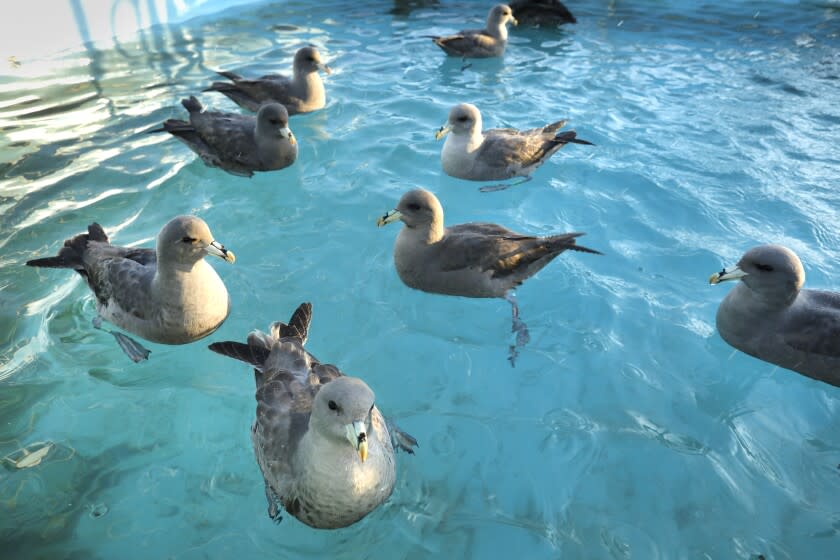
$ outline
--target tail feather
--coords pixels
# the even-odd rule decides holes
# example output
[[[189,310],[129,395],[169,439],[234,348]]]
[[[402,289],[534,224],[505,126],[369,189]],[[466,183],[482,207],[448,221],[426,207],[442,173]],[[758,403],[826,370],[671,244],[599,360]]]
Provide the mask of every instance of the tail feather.
[[[565,144],[567,143],[571,143],[587,145],[595,145],[588,141],[576,138],[576,131],[568,131],[562,133],[555,136],[555,141]]]
[[[238,87],[236,84],[224,82],[213,82],[210,86],[202,90],[204,92],[220,92],[225,93],[227,92],[238,91]]]
[[[88,233],[77,235],[65,241],[57,256],[34,259],[26,262],[26,266],[53,268],[65,268],[74,269],[84,276],[85,275],[83,257],[89,242],[93,241],[107,243],[109,240],[104,230],[99,224],[94,222],[88,226]]]
[[[301,339],[302,344],[306,342],[308,335],[308,330],[312,317],[312,307],[311,303],[305,302],[300,304],[293,314],[288,324],[279,321],[272,324],[271,328],[272,336],[277,339],[289,337]]]
[[[217,71],[217,75],[218,74],[232,81],[237,81],[242,79],[243,78],[239,75],[233,72],[227,71]]]
[[[603,255],[602,252],[576,244],[576,238],[586,234],[582,232],[574,232],[550,237],[549,241],[555,248],[563,250],[570,250],[593,254]]]
[[[208,347],[211,351],[242,361],[257,367],[261,367],[270,354],[270,350],[261,346],[257,346],[233,341],[225,341],[212,343]]]
[[[191,113],[204,111],[202,105],[195,96],[189,96],[191,97],[182,100],[181,102],[185,109]]]

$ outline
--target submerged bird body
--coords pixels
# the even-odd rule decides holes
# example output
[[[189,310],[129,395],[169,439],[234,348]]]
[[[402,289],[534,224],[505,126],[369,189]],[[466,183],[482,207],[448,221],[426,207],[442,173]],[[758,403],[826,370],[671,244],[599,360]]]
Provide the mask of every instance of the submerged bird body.
[[[168,344],[183,344],[205,337],[217,329],[226,318],[230,309],[228,293],[217,272],[203,259],[208,253],[233,263],[234,255],[213,239],[205,222],[193,216],[180,216],[167,223],[157,237],[157,250],[111,246],[103,229],[96,223],[90,225],[87,232],[66,241],[58,256],[28,261],[28,266],[74,269],[85,279],[96,297],[97,312],[104,319],[118,327],[150,341]]]
[[[250,177],[256,171],[269,171],[282,169],[295,162],[298,151],[297,141],[288,126],[288,114],[284,106],[276,103],[269,103],[261,107],[256,117],[231,113],[205,112],[200,102],[194,97],[182,100],[182,105],[190,112],[189,122],[173,119],[165,121],[162,128],[155,129],[150,132],[166,131],[182,141],[203,160],[206,165],[220,168],[232,174]]]
[[[249,363],[255,366],[257,412],[252,431],[252,440],[257,462],[265,479],[270,517],[277,518],[279,505],[307,525],[318,528],[339,528],[355,523],[386,500],[393,490],[396,475],[394,451],[386,421],[374,404],[374,394],[362,380],[343,375],[336,366],[321,363],[304,348],[311,316],[311,305],[301,304],[287,325],[278,321],[271,326],[270,334],[254,331],[248,337],[247,343],[223,342],[210,345],[211,350]]]
[[[728,344],[754,357],[835,386],[840,386],[840,293],[803,289],[805,274],[799,258],[787,248],[776,245],[764,245],[752,249],[743,256],[736,267],[724,270],[712,276],[709,281],[714,284],[729,280],[740,280],[720,304],[716,316],[716,325],[721,336]]]
[[[479,111],[473,104],[463,103],[451,108],[447,123],[437,133],[437,138],[446,137],[441,154],[441,162],[444,172],[453,177],[476,181],[503,180],[518,176],[527,177],[562,147],[570,143],[590,145],[588,141],[577,139],[575,131],[557,132],[567,123],[561,120],[538,129],[520,130],[510,128],[482,130],[482,119]]]
[[[410,287],[429,292],[470,297],[505,297],[510,291],[540,270],[552,260],[566,250],[594,253],[598,252],[576,244],[576,239],[583,233],[570,233],[545,237],[538,237],[519,234],[498,225],[489,223],[470,223],[445,227],[442,207],[434,194],[422,189],[415,189],[403,195],[396,209],[380,220],[380,226],[398,219],[405,223],[398,235],[394,250],[395,267],[402,281]]]
[[[485,29],[477,30],[463,30],[456,34],[448,36],[431,36],[435,44],[445,51],[447,55],[465,58],[485,58],[503,56],[508,39],[507,22],[511,21],[516,26],[516,22],[509,6],[502,4],[498,4],[489,11]]]
[[[232,72],[218,72],[231,82],[215,82],[203,91],[214,91],[222,93],[240,106],[252,112],[258,111],[261,105],[268,102],[280,103],[285,106],[290,116],[322,109],[326,102],[326,93],[319,71],[330,73],[330,68],[323,63],[318,50],[313,47],[305,47],[297,51],[294,60],[292,77],[274,74],[267,75],[254,79],[246,79]]]

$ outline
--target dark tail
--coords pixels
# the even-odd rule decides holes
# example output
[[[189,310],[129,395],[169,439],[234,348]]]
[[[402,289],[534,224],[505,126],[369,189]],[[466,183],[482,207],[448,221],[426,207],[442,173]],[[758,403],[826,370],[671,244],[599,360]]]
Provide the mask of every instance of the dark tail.
[[[237,81],[242,79],[243,78],[239,75],[235,73],[227,71],[217,71],[217,75],[218,74],[232,81]]]
[[[588,141],[576,138],[576,131],[568,131],[557,135],[554,140],[563,144],[570,143],[588,145],[595,145]]]
[[[300,339],[302,343],[306,342],[308,335],[308,330],[312,317],[312,305],[308,302],[301,303],[291,317],[288,324],[279,321],[272,324],[271,329],[272,336],[277,339],[290,337]]]
[[[181,101],[182,105],[191,113],[204,111],[202,105],[195,96],[190,96],[190,97]]]
[[[270,354],[270,350],[260,345],[252,345],[231,341],[211,343],[208,348],[214,352],[245,362],[254,366],[261,367]]]
[[[57,256],[35,259],[26,262],[26,266],[54,268],[69,268],[75,270],[86,277],[83,261],[83,256],[89,241],[94,241],[108,243],[108,238],[102,227],[97,223],[93,223],[88,226],[88,233],[75,236],[65,241]]]
[[[561,250],[570,250],[594,254],[603,255],[603,253],[599,251],[586,247],[578,245],[576,242],[576,238],[586,234],[582,232],[577,232],[573,233],[569,233],[553,236],[549,238],[550,244],[554,247]]]

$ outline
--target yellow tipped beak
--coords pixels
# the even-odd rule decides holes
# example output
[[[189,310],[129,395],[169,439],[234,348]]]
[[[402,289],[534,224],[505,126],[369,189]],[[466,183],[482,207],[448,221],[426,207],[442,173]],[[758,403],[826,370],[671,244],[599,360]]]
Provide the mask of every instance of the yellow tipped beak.
[[[402,213],[397,210],[392,210],[377,219],[377,226],[381,227],[398,220],[402,217]]]
[[[279,130],[281,136],[287,138],[292,146],[296,144],[296,139],[289,127],[284,127]]]
[[[322,63],[318,65],[319,69],[329,75],[330,74],[332,73],[332,69],[327,65]]]
[[[511,22],[514,26],[518,26],[518,20],[516,18],[512,17],[511,18]]]
[[[713,285],[732,280],[738,280],[748,275],[737,266],[728,270],[725,268],[719,272],[712,274],[709,279],[709,283]]]
[[[346,437],[357,451],[357,452],[361,461],[365,462],[368,456],[368,444],[365,424],[360,421],[355,421],[351,424],[345,425]]]
[[[435,139],[438,140],[442,139],[444,137],[451,131],[451,127],[447,125],[443,125],[445,126],[441,126],[436,132],[435,135]]]
[[[220,258],[232,264],[235,263],[236,258],[233,252],[228,250],[220,243],[214,240],[207,246],[206,250],[209,254]]]

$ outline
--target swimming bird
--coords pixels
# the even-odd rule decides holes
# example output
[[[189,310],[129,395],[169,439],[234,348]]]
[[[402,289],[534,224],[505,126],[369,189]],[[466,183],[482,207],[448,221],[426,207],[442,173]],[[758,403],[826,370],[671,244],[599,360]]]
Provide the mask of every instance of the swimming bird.
[[[295,311],[288,324],[276,322],[271,325],[269,334],[254,330],[248,335],[247,343],[217,342],[208,346],[212,351],[249,363],[255,367],[257,411],[251,434],[257,462],[263,474],[270,519],[280,522],[279,510],[281,506],[290,514],[311,527],[330,529],[348,526],[360,520],[386,500],[392,492],[396,478],[394,450],[386,421],[376,406],[374,393],[361,379],[344,375],[336,366],[322,363],[305,349],[312,313],[311,303],[303,303]],[[416,440],[400,431],[401,440],[409,443],[404,449],[411,453]]]
[[[298,152],[297,142],[288,125],[288,112],[282,104],[269,103],[262,106],[255,117],[233,113],[205,111],[202,105],[194,96],[181,101],[189,113],[189,122],[173,119],[165,121],[163,126],[148,132],[168,132],[183,142],[203,160],[206,165],[220,168],[234,175],[250,177],[257,171],[269,171],[282,169],[291,165],[296,159]]]
[[[404,224],[394,246],[394,263],[399,277],[409,287],[428,292],[477,298],[504,298],[512,304],[513,332],[517,333],[517,344],[511,347],[511,363],[515,360],[517,348],[527,343],[529,338],[527,327],[519,318],[519,311],[513,290],[566,250],[597,254],[601,252],[576,244],[576,239],[584,233],[570,233],[541,237],[519,234],[497,224],[477,222],[445,227],[442,205],[434,194],[424,189],[414,189],[404,194],[395,209],[380,217],[377,223],[380,227],[400,219]]]
[[[755,247],[747,251],[734,267],[725,268],[709,278],[710,285],[732,280],[740,280],[721,302],[716,315],[716,324],[721,337],[733,347],[757,358],[840,388],[840,293],[807,289],[803,289],[805,274],[800,259],[793,251],[783,246],[770,244]]]
[[[203,258],[210,254],[231,263],[235,261],[235,255],[214,239],[207,224],[196,216],[178,216],[169,221],[157,235],[156,249],[120,247],[111,244],[102,227],[97,223],[89,224],[87,233],[78,235],[65,241],[57,256],[30,260],[26,266],[73,269],[85,279],[95,296],[98,315],[119,328],[150,341],[167,344],[185,344],[202,338],[212,333],[224,322],[230,310],[229,296],[224,284],[214,269]],[[136,362],[146,359],[149,351],[122,333],[113,333],[128,356]]]
[[[576,19],[564,4],[558,0],[513,0],[509,5],[513,12],[514,17],[521,23],[532,25],[555,25],[569,23],[576,23]]]
[[[504,4],[497,4],[489,10],[485,29],[475,30],[464,30],[450,36],[427,36],[433,39],[434,43],[445,51],[447,55],[465,58],[482,58],[503,56],[508,38],[508,33],[506,25],[508,21],[517,26],[517,21],[513,16],[511,8]]]
[[[248,80],[232,72],[217,72],[222,76],[230,80],[230,82],[215,82],[203,91],[208,92],[214,91],[222,93],[241,107],[253,112],[258,111],[261,105],[267,102],[275,102],[284,105],[290,115],[305,113],[324,108],[326,100],[326,93],[319,71],[330,74],[331,70],[322,60],[319,51],[314,47],[304,47],[297,51],[294,58],[292,78],[277,74],[265,75],[255,79]]]
[[[458,178],[476,181],[502,180],[520,176],[523,180],[509,184],[488,185],[479,189],[484,192],[501,190],[530,181],[532,172],[546,161],[558,150],[569,143],[592,145],[591,142],[577,138],[574,130],[558,132],[567,122],[559,121],[540,128],[519,131],[511,128],[482,130],[482,117],[477,107],[468,103],[455,105],[450,111],[447,123],[436,132],[435,138],[439,140],[448,134],[441,152],[441,162],[443,169],[448,175]]]

